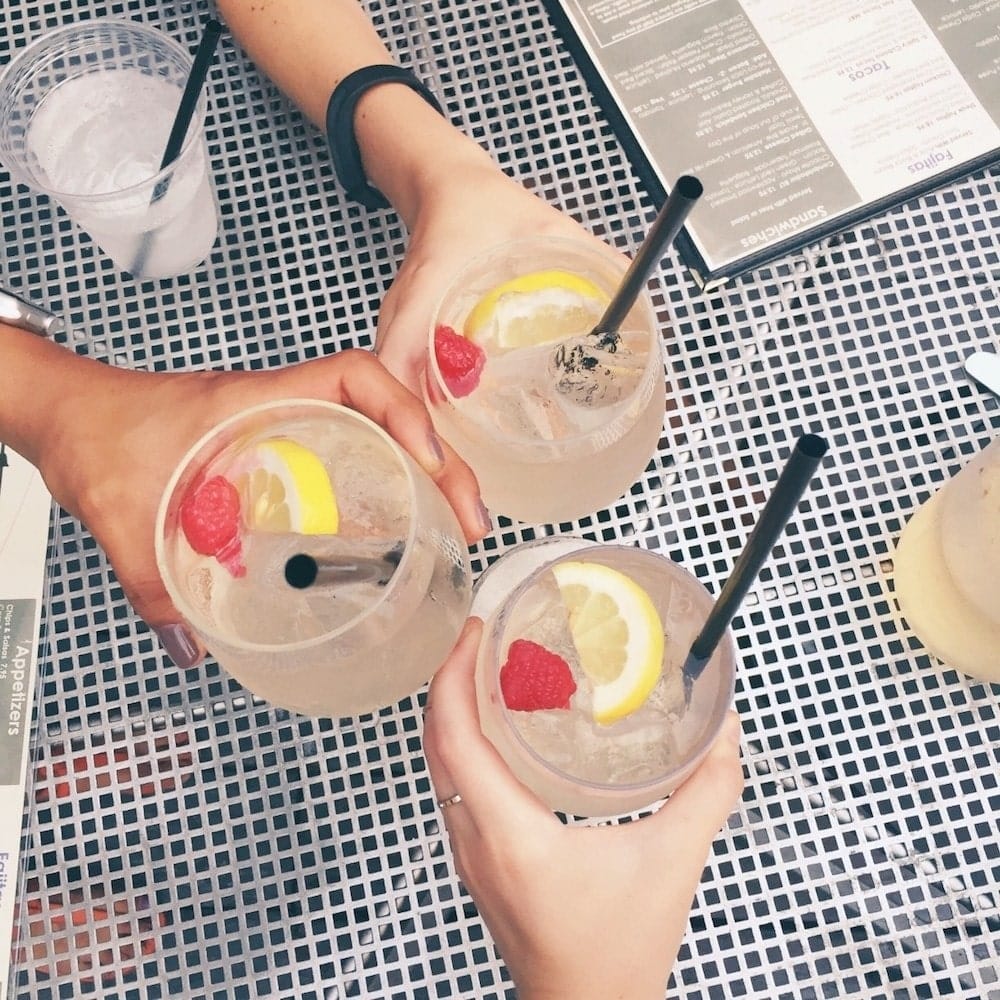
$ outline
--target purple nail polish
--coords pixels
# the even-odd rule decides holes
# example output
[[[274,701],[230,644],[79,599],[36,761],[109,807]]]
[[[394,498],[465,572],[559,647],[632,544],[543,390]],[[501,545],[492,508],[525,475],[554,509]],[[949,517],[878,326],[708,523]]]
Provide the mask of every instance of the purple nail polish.
[[[200,650],[187,628],[182,623],[175,623],[154,629],[164,650],[173,662],[180,667],[191,667],[202,659]]]
[[[492,531],[493,527],[490,512],[481,499],[478,503],[478,514],[481,525],[486,532]]]
[[[437,433],[431,432],[428,436],[428,446],[431,453],[439,464],[443,465],[445,461],[445,455],[443,447]]]

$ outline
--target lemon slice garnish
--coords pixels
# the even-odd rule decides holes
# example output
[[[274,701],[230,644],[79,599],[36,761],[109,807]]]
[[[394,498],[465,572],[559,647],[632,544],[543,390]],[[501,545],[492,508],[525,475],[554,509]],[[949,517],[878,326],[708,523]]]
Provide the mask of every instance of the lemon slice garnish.
[[[322,462],[314,452],[292,440],[276,438],[261,443],[254,449],[251,467],[238,476],[235,484],[243,501],[243,508],[248,525],[251,529],[268,532],[291,532],[308,535],[337,533],[339,526],[339,512],[331,480]]]
[[[568,609],[570,631],[583,670],[593,685],[592,713],[596,723],[610,724],[632,713],[644,703],[661,676],[664,646],[663,628],[659,615],[648,594],[627,575],[599,563],[570,561],[557,564],[553,570],[564,603]]]
[[[590,280],[580,275],[556,269],[528,273],[500,284],[485,294],[467,315],[463,330],[465,336],[484,346],[491,344],[501,352],[548,343],[589,332],[601,316],[609,300],[608,295]]]

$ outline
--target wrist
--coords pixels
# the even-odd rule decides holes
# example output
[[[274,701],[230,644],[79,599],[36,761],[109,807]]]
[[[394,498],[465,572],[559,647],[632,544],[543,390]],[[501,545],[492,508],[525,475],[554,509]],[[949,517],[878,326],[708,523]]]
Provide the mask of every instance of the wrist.
[[[60,412],[77,362],[86,363],[67,350],[24,329],[0,323],[0,439],[37,468],[41,468],[46,448],[60,421]]]
[[[553,975],[549,972],[540,977],[533,977],[541,980],[540,984],[528,983],[522,984],[516,975],[517,1000],[564,1000],[568,997],[579,1000],[664,1000],[669,979],[669,972],[665,974],[640,967],[616,973],[607,969],[594,975],[595,970],[581,959],[577,971],[566,976]]]
[[[653,986],[638,985],[627,983],[617,986],[611,985],[594,989],[590,986],[574,982],[561,987],[548,986],[537,989],[517,987],[517,1000],[566,1000],[569,996],[576,1000],[640,1000],[662,1000],[666,994],[666,982]]]
[[[486,152],[452,125],[415,91],[399,83],[386,83],[369,89],[358,102],[354,118],[354,130],[367,178],[390,202],[408,229],[412,228],[421,204],[432,190],[468,169],[496,168]]]
[[[390,203],[381,192],[370,183],[366,172],[356,131],[356,116],[360,114],[362,124],[369,115],[364,109],[358,110],[364,99],[372,90],[392,85],[405,88],[420,96],[422,100],[438,114],[442,113],[437,97],[409,70],[391,63],[375,63],[353,71],[341,80],[333,91],[326,110],[327,138],[336,174],[348,197],[369,209],[384,208]],[[392,111],[392,106],[387,106],[386,110]],[[380,117],[380,127],[384,124]]]

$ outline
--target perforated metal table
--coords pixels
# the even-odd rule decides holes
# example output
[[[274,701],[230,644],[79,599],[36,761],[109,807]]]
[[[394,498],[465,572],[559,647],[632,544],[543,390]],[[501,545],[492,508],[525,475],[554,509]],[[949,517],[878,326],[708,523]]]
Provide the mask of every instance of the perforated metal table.
[[[671,255],[652,285],[665,324],[672,403],[657,456],[619,504],[567,527],[592,539],[633,542],[670,554],[718,591],[789,448],[801,432],[823,432],[832,450],[733,626],[742,658],[737,690],[747,782],[742,804],[713,846],[670,991],[685,1000],[728,998],[1000,998],[1000,691],[960,676],[930,658],[904,624],[893,599],[893,546],[909,513],[1000,429],[998,403],[963,374],[965,355],[1000,342],[999,176],[991,170],[933,194],[702,297]],[[191,673],[174,669],[126,602],[103,554],[76,521],[57,510],[52,523],[41,684],[32,747],[33,789],[25,810],[25,891],[18,921],[27,953],[12,979],[17,998],[498,997],[514,993],[482,922],[457,879],[421,752],[421,693],[372,717],[328,721],[294,716],[256,700],[211,663]],[[209,262],[191,276],[137,287],[46,201],[0,180],[4,245],[1,281],[68,317],[78,350],[122,365],[161,370],[198,366],[268,368],[371,342],[379,303],[405,251],[405,235],[391,211],[368,213],[341,200],[321,137],[232,44],[224,44],[212,76],[208,134],[224,224]],[[506,169],[623,250],[634,251],[653,211],[540,2],[375,1],[369,7],[397,55],[442,94],[451,118],[489,148]],[[0,58],[47,28],[83,15],[124,14],[155,24],[193,47],[207,3],[2,2]],[[504,523],[473,552],[476,569],[540,530]]]

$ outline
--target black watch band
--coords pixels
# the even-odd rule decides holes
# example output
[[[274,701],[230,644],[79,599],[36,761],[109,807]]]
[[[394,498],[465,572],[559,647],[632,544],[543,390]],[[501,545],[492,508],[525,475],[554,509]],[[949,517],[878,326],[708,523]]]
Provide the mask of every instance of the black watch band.
[[[354,129],[354,114],[358,101],[367,90],[382,83],[402,83],[415,91],[440,114],[443,110],[433,93],[418,80],[411,71],[395,65],[380,65],[365,66],[349,74],[336,87],[327,106],[326,119],[327,139],[336,174],[348,197],[370,209],[389,207],[388,201],[366,178]]]

